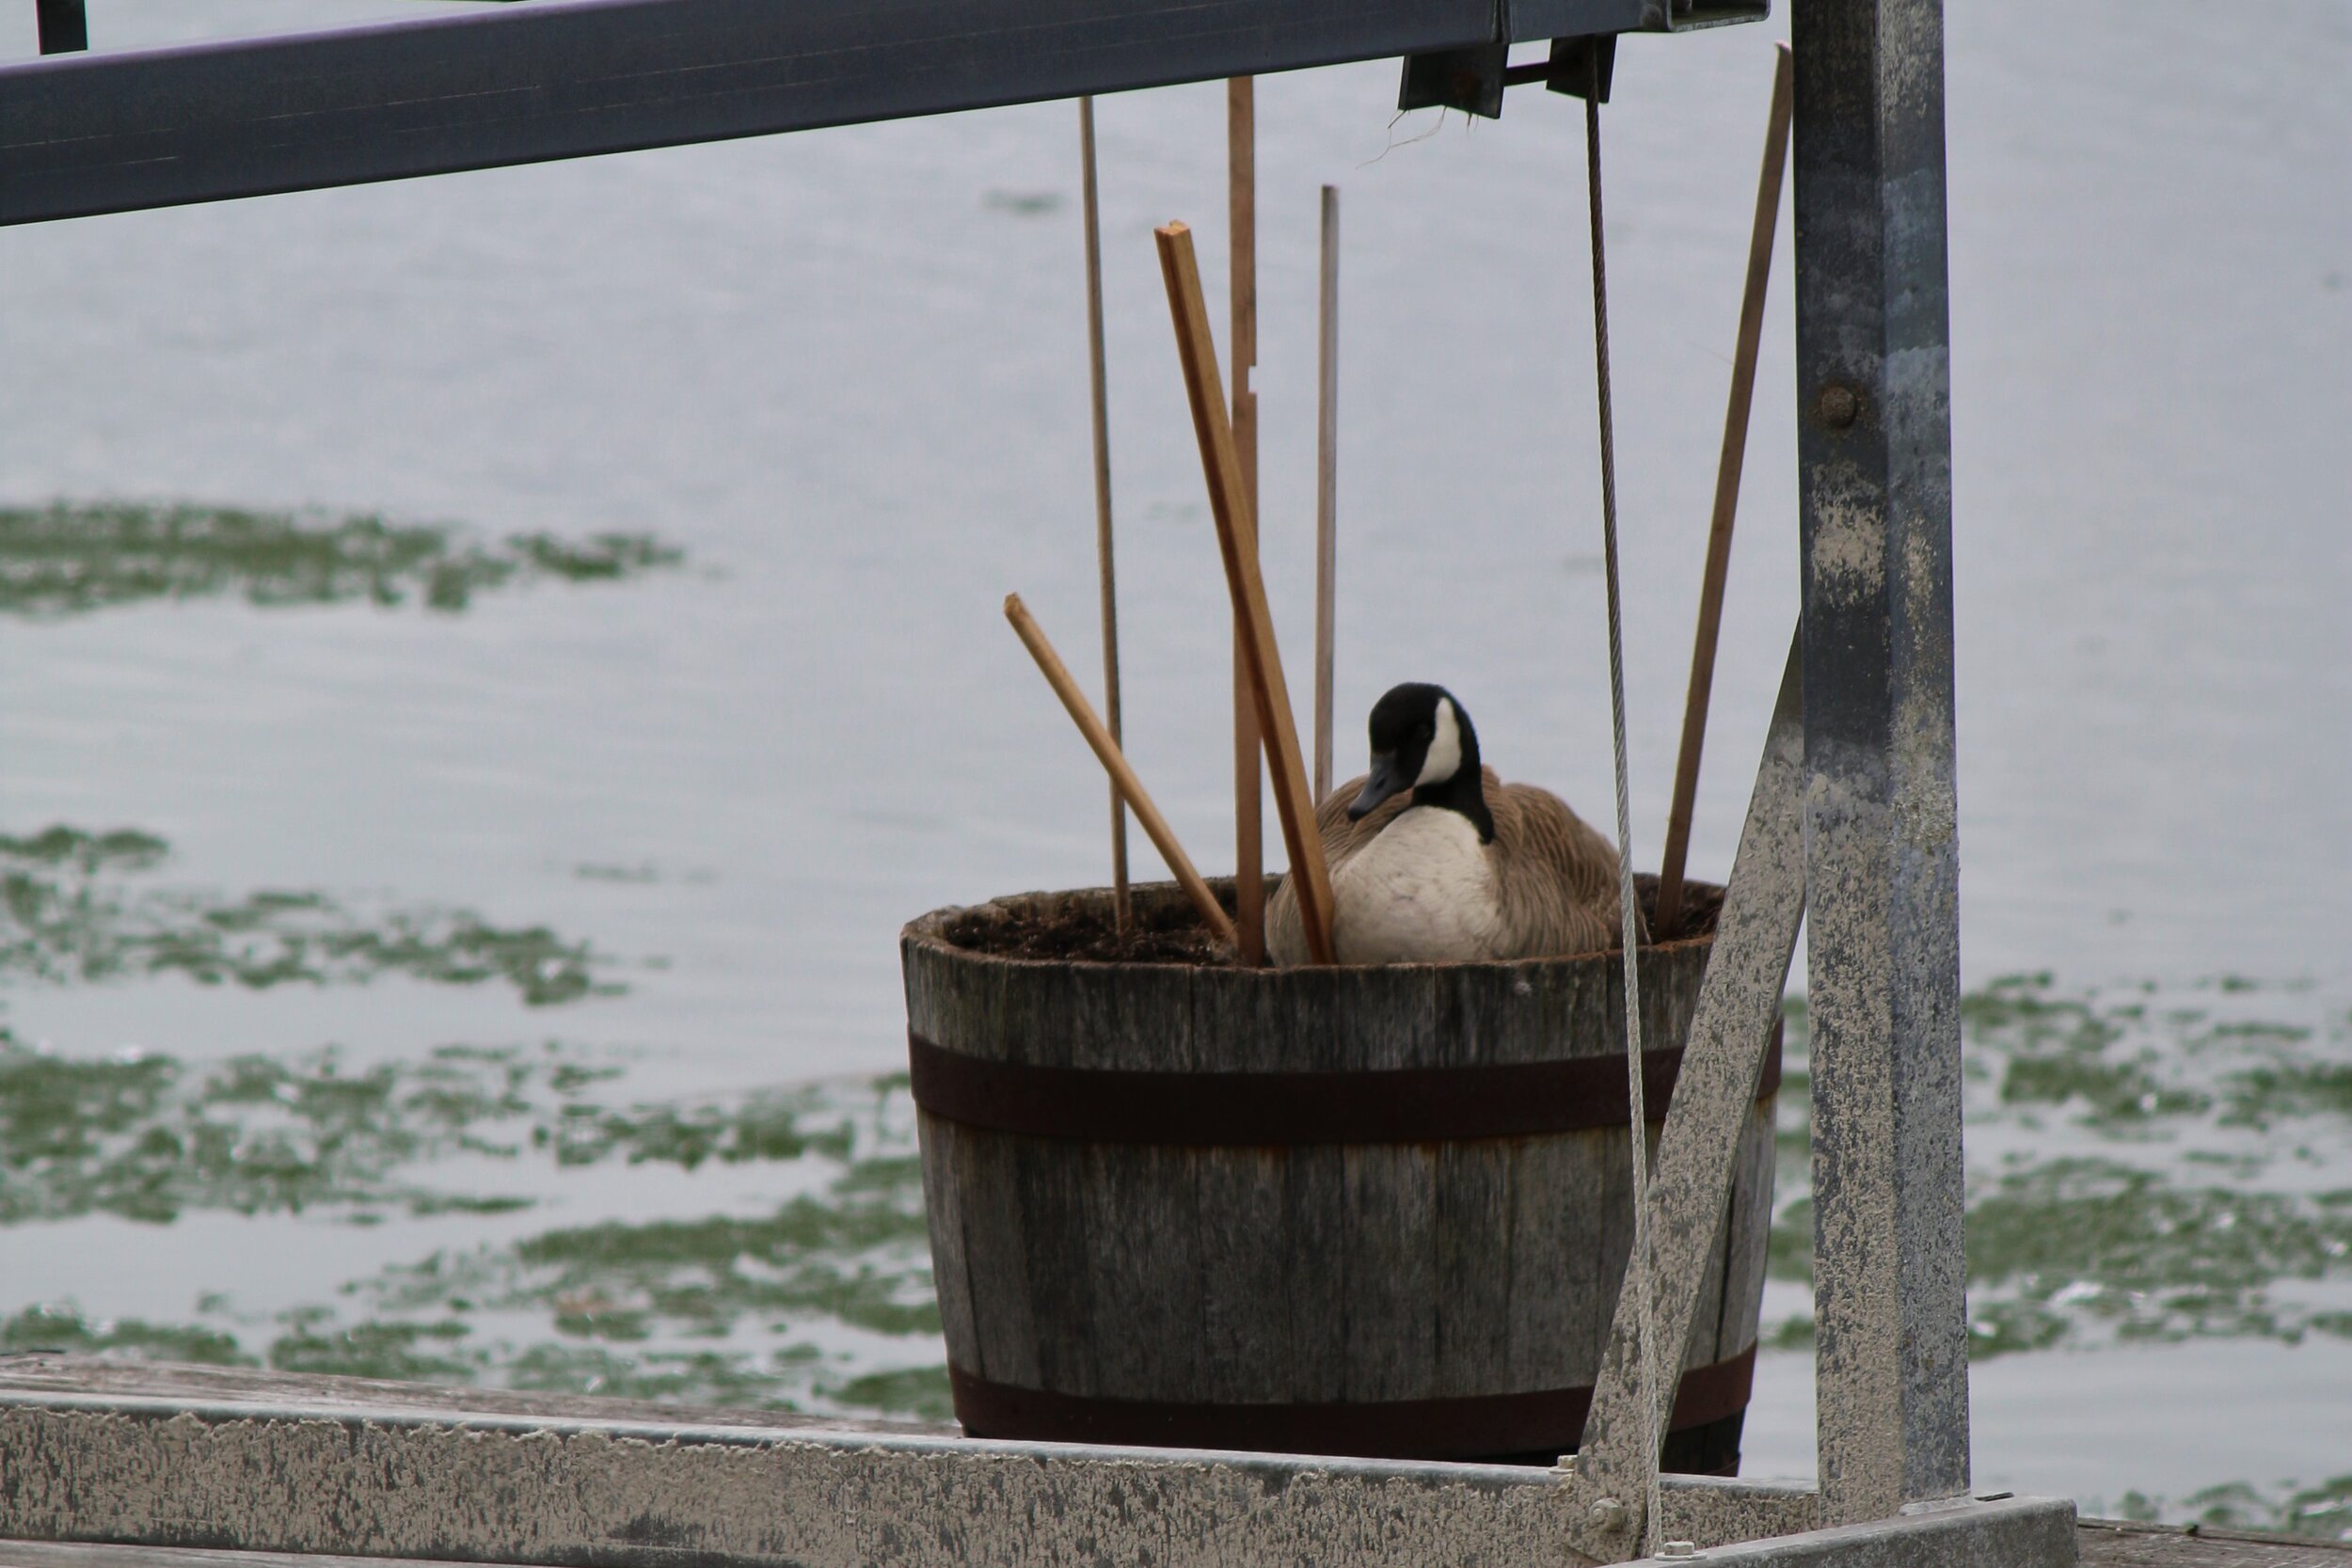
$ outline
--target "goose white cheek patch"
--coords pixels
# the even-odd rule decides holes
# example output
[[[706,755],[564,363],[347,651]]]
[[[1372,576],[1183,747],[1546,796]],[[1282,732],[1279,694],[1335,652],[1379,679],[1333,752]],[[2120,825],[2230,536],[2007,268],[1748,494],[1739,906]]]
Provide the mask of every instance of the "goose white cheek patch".
[[[1462,765],[1459,727],[1454,705],[1449,699],[1439,698],[1436,709],[1434,734],[1422,769],[1415,782],[1416,787],[1440,783],[1453,777]]]

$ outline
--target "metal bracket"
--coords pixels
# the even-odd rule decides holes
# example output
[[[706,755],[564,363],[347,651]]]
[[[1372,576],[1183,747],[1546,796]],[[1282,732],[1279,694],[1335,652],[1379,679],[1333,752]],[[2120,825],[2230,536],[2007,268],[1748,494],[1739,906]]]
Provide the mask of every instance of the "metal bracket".
[[[1451,108],[1490,119],[1500,118],[1508,70],[1508,42],[1494,42],[1406,56],[1397,106],[1400,113],[1428,107]]]
[[[1490,119],[1499,119],[1506,87],[1540,83],[1552,91],[1583,98],[1597,65],[1600,103],[1608,102],[1618,34],[1603,34],[1553,40],[1547,60],[1510,65],[1507,43],[1492,43],[1406,56],[1398,102],[1399,112],[1430,107],[1451,108]]]
[[[85,0],[36,0],[36,17],[40,54],[44,55],[84,52],[89,47]]]
[[[1590,96],[1597,82],[1597,103],[1609,103],[1618,36],[1602,36],[1554,40],[1541,77],[1548,90],[1580,98]]]
[[[1667,1391],[1682,1369],[1703,1275],[1723,1227],[1736,1152],[1775,1022],[1805,904],[1803,797],[1804,771],[1802,646],[1796,642],[1789,653],[1677,1084],[1653,1164],[1650,1231],[1656,1268],[1656,1326],[1664,1354],[1657,1362]],[[1650,1477],[1660,1458],[1655,1444],[1645,1450],[1642,1435],[1662,1436],[1663,1420],[1642,1421],[1635,1258],[1629,1260],[1579,1453],[1565,1484],[1570,1545],[1599,1563],[1622,1562],[1643,1555]]]

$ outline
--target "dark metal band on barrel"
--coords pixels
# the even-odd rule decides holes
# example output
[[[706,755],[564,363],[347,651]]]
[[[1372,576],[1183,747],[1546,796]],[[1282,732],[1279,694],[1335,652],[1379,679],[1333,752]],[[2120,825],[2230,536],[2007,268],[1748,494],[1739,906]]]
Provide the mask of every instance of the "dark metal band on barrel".
[[[1594,1390],[1589,1386],[1492,1395],[1387,1402],[1301,1403],[1204,1403],[1087,1397],[1014,1386],[980,1377],[950,1363],[949,1371],[955,1416],[969,1434],[1120,1446],[1239,1449],[1267,1452],[1337,1452],[1377,1458],[1461,1459],[1542,1451],[1567,1452],[1578,1447]],[[1688,1431],[1744,1410],[1750,1399],[1756,1351],[1753,1345],[1733,1357],[1685,1371],[1671,1412],[1669,1431]]]
[[[1348,1071],[1198,1072],[1080,1069],[988,1060],[945,1048],[910,1032],[912,1098],[926,1112],[959,1123],[1009,1132],[1105,1143],[1217,1146],[1402,1143],[1554,1133],[1626,1124],[1629,1114],[1627,1075],[1621,1056],[1604,1055],[1531,1063]],[[1644,1053],[1645,1106],[1652,1122],[1664,1119],[1683,1053],[1676,1047]],[[1758,1101],[1775,1094],[1781,1078],[1781,1033],[1776,1024],[1756,1093]]]

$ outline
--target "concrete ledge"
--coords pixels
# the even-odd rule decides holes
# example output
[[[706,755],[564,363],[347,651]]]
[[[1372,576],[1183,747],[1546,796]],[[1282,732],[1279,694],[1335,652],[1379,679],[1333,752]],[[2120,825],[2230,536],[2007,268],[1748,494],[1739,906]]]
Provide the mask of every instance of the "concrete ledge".
[[[659,1564],[834,1565],[1227,1565],[1258,1561],[1495,1565],[1566,1561],[1556,1474],[1533,1468],[984,1442],[912,1431],[707,1421],[649,1419],[643,1404],[597,1419],[593,1401],[564,1400],[563,1413],[461,1409],[453,1391],[271,1374],[151,1370],[170,1394],[137,1393],[138,1369],[100,1370],[67,1358],[0,1368],[0,1538],[624,1568]],[[1804,1527],[1816,1518],[1814,1495],[1800,1488],[1678,1477],[1667,1490],[1666,1513],[1678,1536],[1710,1544]]]

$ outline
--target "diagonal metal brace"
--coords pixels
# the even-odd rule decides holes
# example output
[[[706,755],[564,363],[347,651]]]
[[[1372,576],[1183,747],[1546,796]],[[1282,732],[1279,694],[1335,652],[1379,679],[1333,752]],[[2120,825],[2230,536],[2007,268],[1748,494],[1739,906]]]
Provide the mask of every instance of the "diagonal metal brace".
[[[1775,1022],[1805,905],[1803,822],[1804,743],[1801,646],[1792,643],[1685,1051],[1652,1169],[1650,1227],[1657,1272],[1656,1310],[1661,1393],[1669,1404],[1682,1367],[1703,1278],[1721,1237],[1735,1156]],[[1655,1442],[1645,1449],[1644,1432],[1662,1439],[1665,1410],[1648,1424],[1642,1421],[1637,1258],[1630,1259],[1573,1471],[1565,1487],[1569,1509],[1568,1544],[1597,1563],[1621,1562],[1644,1555],[1650,1478],[1660,1459]]]

